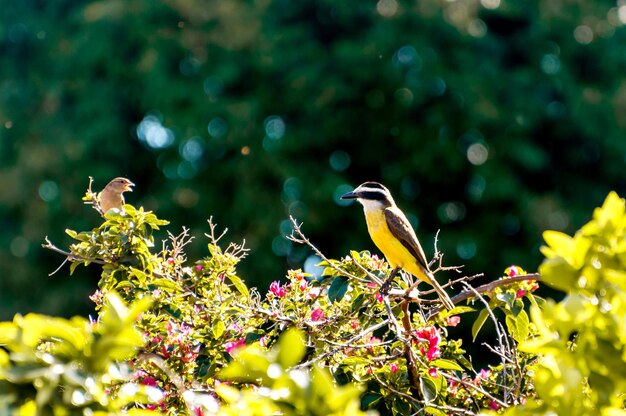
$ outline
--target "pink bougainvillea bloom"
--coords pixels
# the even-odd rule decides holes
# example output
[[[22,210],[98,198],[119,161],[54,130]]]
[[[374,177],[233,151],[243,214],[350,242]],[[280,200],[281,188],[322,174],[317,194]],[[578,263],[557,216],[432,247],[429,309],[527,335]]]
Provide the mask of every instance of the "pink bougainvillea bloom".
[[[356,319],[355,319],[351,321],[351,325],[350,325],[352,329],[357,329],[359,326],[359,321]]]
[[[520,267],[515,265],[512,265],[505,269],[505,275],[509,277],[513,277],[523,275],[527,272]]]
[[[383,295],[380,293],[376,293],[375,296],[376,300],[380,303],[382,303],[384,299]]]
[[[492,410],[499,410],[501,407],[495,400],[491,400],[489,404],[489,408]]]
[[[440,376],[439,375],[437,368],[431,367],[430,369],[429,367],[428,373],[432,378],[436,378]]]
[[[319,287],[313,287],[309,289],[308,295],[311,299],[318,297],[321,292],[321,288]]]
[[[390,367],[391,372],[396,373],[398,370],[398,365],[396,363],[392,363],[391,362]]]
[[[516,298],[521,298],[525,296],[526,292],[526,290],[522,289],[518,289],[520,290],[517,290],[516,294]]]
[[[140,383],[143,385],[154,387],[157,387],[158,384],[156,379],[152,377],[146,377],[142,379]]]
[[[428,341],[427,349],[424,345],[420,348],[420,352],[425,355],[428,361],[432,360],[439,357],[441,353],[439,346],[440,340],[440,334],[439,330],[433,326],[431,326],[418,330],[416,334],[420,341]]]
[[[487,379],[489,376],[491,372],[489,369],[481,369],[477,376],[479,378],[483,379]]]
[[[447,325],[452,327],[456,327],[460,322],[462,317],[454,315],[456,316],[453,316],[447,317]]]
[[[241,347],[245,346],[245,338],[243,337],[235,341],[228,342],[224,344],[224,348],[231,356],[235,350]]]
[[[203,269],[203,266],[201,264],[197,264],[196,267],[196,272],[200,273]]]
[[[306,280],[302,279],[299,283],[299,288],[302,292],[303,291],[307,288],[308,282]]]
[[[327,317],[326,316],[324,312],[321,308],[317,308],[313,310],[311,314],[311,320],[315,322],[323,320]]]
[[[285,287],[280,286],[280,283],[276,281],[273,281],[270,285],[269,289],[272,294],[276,296],[281,298],[285,296],[287,292]]]
[[[368,282],[367,285],[368,288],[373,289],[377,289],[378,287],[376,283],[374,282]]]
[[[266,336],[264,336],[259,339],[259,344],[263,347],[267,347],[268,339],[268,337]]]

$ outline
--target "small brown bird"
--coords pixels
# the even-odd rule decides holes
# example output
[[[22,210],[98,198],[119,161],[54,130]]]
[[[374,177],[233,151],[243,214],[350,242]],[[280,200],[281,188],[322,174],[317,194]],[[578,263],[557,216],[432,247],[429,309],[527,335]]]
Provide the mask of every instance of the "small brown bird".
[[[122,177],[117,177],[109,182],[102,191],[98,194],[98,198],[101,209],[105,214],[109,209],[116,208],[120,211],[125,203],[123,195],[124,192],[132,192],[132,187],[134,183],[127,179]]]

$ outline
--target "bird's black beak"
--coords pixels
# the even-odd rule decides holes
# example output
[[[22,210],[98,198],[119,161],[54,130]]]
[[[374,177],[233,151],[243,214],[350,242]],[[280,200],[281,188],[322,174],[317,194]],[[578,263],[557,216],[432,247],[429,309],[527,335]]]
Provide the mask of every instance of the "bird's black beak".
[[[358,197],[358,195],[354,192],[348,192],[340,197],[340,199],[357,199]]]

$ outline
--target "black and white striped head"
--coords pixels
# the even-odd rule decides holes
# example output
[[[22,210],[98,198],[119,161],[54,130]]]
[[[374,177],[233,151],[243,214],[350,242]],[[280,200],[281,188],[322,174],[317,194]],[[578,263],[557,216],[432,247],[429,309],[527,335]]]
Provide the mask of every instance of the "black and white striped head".
[[[380,183],[374,182],[365,182],[352,191],[341,196],[341,199],[355,199],[360,203],[361,203],[366,211],[373,209],[380,209],[395,205],[395,203],[388,189]]]

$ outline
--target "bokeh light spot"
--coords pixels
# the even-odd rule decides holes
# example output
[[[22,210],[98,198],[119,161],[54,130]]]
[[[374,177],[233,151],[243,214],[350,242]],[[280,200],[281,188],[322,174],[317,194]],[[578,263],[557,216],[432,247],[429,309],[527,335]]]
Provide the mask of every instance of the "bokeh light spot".
[[[466,153],[468,161],[474,165],[482,165],[487,161],[489,153],[487,146],[485,144],[478,142],[479,143],[474,143],[469,146]]]
[[[243,156],[249,156],[251,151],[249,146],[243,146],[240,151]]]
[[[556,55],[552,54],[545,54],[542,58],[540,65],[543,72],[549,75],[554,75],[561,71],[561,64],[559,59]]]
[[[142,119],[137,128],[137,135],[140,141],[144,143],[149,147],[155,149],[161,149],[169,147],[174,143],[175,139],[174,133],[169,128],[165,128],[158,117],[152,114],[149,114]]]
[[[332,169],[336,171],[343,171],[347,169],[350,165],[351,161],[350,155],[346,152],[341,150],[336,150],[330,155],[329,159],[329,163]]]
[[[214,138],[221,138],[225,136],[228,130],[228,126],[226,121],[220,117],[214,117],[208,124],[207,129],[210,136]]]
[[[295,177],[289,177],[284,181],[283,186],[283,197],[285,202],[290,202],[299,200],[301,196],[302,184],[301,180]]]
[[[473,202],[477,202],[481,199],[486,187],[486,182],[485,178],[481,175],[473,175],[466,185],[466,193],[469,199]]]
[[[397,13],[398,9],[398,4],[396,0],[379,0],[376,5],[376,9],[379,14],[384,17],[393,17]]]
[[[192,163],[188,161],[184,160],[179,163],[176,172],[179,177],[183,179],[190,179],[194,177],[197,173],[197,169],[195,165]]]
[[[441,78],[436,78],[429,86],[429,90],[432,95],[435,96],[440,96],[444,94],[446,90],[446,85],[445,81]]]
[[[38,190],[38,193],[41,199],[46,202],[50,202],[56,199],[59,195],[59,188],[56,182],[50,180],[46,180],[41,183]]]
[[[416,50],[413,46],[409,45],[405,45],[397,50],[393,57],[393,62],[400,66],[412,66],[417,63],[421,63],[419,56]]]
[[[10,250],[12,255],[16,257],[23,258],[28,254],[30,244],[28,240],[22,236],[18,236],[13,238],[10,244]]]
[[[323,260],[316,255],[309,255],[304,262],[303,269],[304,272],[313,275],[316,279],[320,279],[324,270],[324,266],[317,266]]]
[[[411,105],[413,101],[414,96],[412,91],[407,88],[400,88],[395,91],[394,95],[397,101],[401,104],[407,106]]]
[[[447,202],[440,205],[437,211],[437,214],[440,220],[444,223],[448,223],[460,221],[465,217],[466,211],[465,205],[460,202],[454,201],[450,201],[452,202]]]
[[[182,144],[180,149],[180,153],[183,158],[184,159],[191,162],[195,162],[199,160],[202,156],[204,152],[204,148],[205,144],[202,138],[196,136],[191,138]]]
[[[619,21],[623,24],[626,24],[626,5],[622,5],[618,8],[617,13]]]
[[[284,135],[286,130],[286,126],[282,118],[278,116],[273,115],[266,118],[264,122],[264,127],[266,135],[269,139],[277,140],[281,139]]]
[[[400,184],[400,192],[403,198],[410,200],[415,200],[419,194],[421,190],[418,182],[413,179],[414,178],[408,177],[404,177]]]
[[[461,242],[457,243],[456,250],[457,254],[461,259],[466,260],[473,258],[476,254],[477,250],[477,244],[472,240],[461,241]]]
[[[203,85],[204,92],[209,96],[213,98],[219,96],[222,92],[224,87],[223,83],[221,79],[215,76],[210,76],[205,79]]]
[[[485,36],[487,32],[487,26],[483,20],[479,19],[474,19],[469,23],[468,28],[468,32],[471,36],[475,37],[480,38]]]
[[[354,190],[354,187],[348,184],[341,184],[334,189],[333,196],[333,201],[338,205],[343,206],[347,206],[352,204],[355,201],[351,199],[341,199],[341,196],[345,194]]]
[[[592,29],[588,26],[584,25],[580,25],[575,28],[574,33],[574,37],[577,42],[584,45],[591,43],[593,40],[594,35]]]
[[[291,249],[291,242],[283,237],[284,236],[280,235],[275,237],[272,241],[272,250],[276,255],[281,256],[287,256]]]
[[[482,6],[486,8],[487,9],[495,9],[499,7],[501,3],[501,0],[481,0],[480,2]]]

